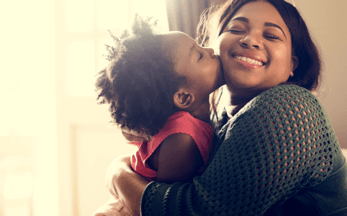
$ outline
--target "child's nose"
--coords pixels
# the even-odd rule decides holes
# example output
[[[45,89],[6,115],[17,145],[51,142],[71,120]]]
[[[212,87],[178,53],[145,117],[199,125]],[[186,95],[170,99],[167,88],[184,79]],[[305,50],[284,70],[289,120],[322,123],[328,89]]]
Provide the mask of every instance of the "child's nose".
[[[206,48],[207,51],[212,58],[216,55],[214,55],[214,50],[211,48]]]

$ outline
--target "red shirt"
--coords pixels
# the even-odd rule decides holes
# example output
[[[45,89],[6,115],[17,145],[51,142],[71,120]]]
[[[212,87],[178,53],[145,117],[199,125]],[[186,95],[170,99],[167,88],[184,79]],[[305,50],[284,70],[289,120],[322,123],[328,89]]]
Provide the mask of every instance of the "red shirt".
[[[170,116],[167,122],[162,130],[149,141],[139,142],[133,142],[132,144],[138,145],[139,149],[136,153],[132,155],[131,160],[131,165],[134,171],[150,180],[152,180],[157,176],[157,172],[149,167],[146,161],[154,152],[158,148],[165,138],[173,134],[179,133],[183,133],[187,134],[192,137],[196,144],[200,152],[204,162],[203,168],[202,166],[199,171],[202,171],[208,163],[210,153],[212,152],[214,131],[211,125],[194,117],[187,112],[179,111]]]

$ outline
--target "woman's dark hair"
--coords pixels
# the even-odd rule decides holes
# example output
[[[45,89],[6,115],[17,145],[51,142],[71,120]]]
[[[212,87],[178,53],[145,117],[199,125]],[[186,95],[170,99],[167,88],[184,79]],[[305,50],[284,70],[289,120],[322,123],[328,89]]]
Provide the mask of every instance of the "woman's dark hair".
[[[283,0],[265,0],[276,8],[287,26],[291,34],[292,44],[292,55],[297,57],[299,61],[297,68],[293,71],[294,76],[289,78],[287,82],[289,84],[294,84],[305,88],[311,91],[316,90],[319,86],[321,78],[321,69],[322,69],[320,57],[318,50],[312,39],[305,23],[301,16],[295,7]],[[258,0],[230,0],[220,6],[214,7],[207,10],[202,14],[197,30],[197,42],[203,45],[210,45],[221,34],[231,19],[240,8],[247,3],[256,1]]]
[[[155,33],[156,22],[150,18],[144,19],[136,15],[132,28],[132,32],[124,31],[120,37],[115,36],[110,33],[116,46],[110,46],[106,45],[109,54],[106,58],[110,61],[110,66],[99,72],[96,84],[96,88],[98,92],[97,100],[99,104],[108,103],[113,121],[122,128],[126,127],[137,132],[144,132],[150,136],[154,136],[165,124],[169,116],[173,114],[176,110],[173,101],[173,95],[177,91],[179,86],[185,82],[185,77],[178,75],[175,71],[175,59],[172,51],[164,49],[161,42],[163,36]]]

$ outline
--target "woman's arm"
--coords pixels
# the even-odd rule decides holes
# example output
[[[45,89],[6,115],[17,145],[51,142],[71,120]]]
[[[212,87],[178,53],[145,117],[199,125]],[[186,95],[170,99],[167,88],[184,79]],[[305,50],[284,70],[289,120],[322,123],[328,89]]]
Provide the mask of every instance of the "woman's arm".
[[[328,177],[333,167],[333,161],[336,156],[335,150],[339,148],[336,137],[324,111],[315,97],[306,90],[296,86],[288,86],[282,85],[269,90],[260,95],[248,104],[233,118],[225,125],[220,134],[220,140],[216,145],[216,151],[209,165],[201,176],[195,177],[192,183],[181,183],[169,184],[154,182],[147,186],[142,197],[141,204],[142,215],[257,215],[262,215],[274,204],[283,202],[292,197],[302,189],[314,186],[321,182]]]

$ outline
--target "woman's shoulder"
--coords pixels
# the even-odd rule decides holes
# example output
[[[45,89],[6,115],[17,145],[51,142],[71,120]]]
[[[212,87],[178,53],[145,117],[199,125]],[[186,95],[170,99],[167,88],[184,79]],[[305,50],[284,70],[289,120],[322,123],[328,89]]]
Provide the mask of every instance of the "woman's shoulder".
[[[263,99],[264,98],[270,97],[271,98],[279,98],[284,97],[291,98],[295,97],[295,98],[307,96],[314,97],[315,99],[315,97],[310,91],[305,88],[296,85],[288,84],[282,84],[271,88],[266,91],[265,91],[259,95],[259,98]]]
[[[251,102],[252,107],[265,106],[272,107],[272,109],[282,109],[291,110],[288,108],[296,109],[296,111],[305,107],[316,107],[316,109],[323,109],[320,103],[316,97],[308,90],[302,87],[295,85],[287,84],[283,84],[274,87],[265,91],[253,99]]]

